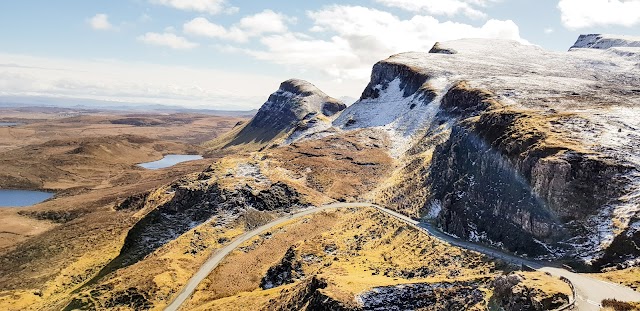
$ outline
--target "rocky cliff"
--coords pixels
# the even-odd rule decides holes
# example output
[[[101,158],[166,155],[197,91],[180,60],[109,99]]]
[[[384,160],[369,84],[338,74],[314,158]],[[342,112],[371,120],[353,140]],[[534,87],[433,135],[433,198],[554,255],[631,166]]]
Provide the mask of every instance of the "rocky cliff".
[[[304,130],[308,133],[315,130],[322,130],[328,128],[335,115],[347,107],[342,102],[327,95],[309,82],[296,79],[292,79],[281,83],[280,88],[270,96],[250,122],[234,131],[228,136],[223,138],[223,143],[217,142],[223,147],[227,147],[245,144],[254,143],[259,145],[274,142],[278,139],[284,139],[295,140]]]
[[[604,264],[594,259],[607,256],[607,263],[626,261],[637,256],[626,241],[637,237],[640,184],[639,134],[640,88],[639,59],[632,53],[615,53],[612,49],[634,50],[634,41],[597,35],[598,39],[581,37],[570,52],[558,53],[511,41],[474,39],[440,43],[429,53],[402,53],[375,64],[370,82],[359,101],[344,111],[333,123],[340,130],[367,128],[378,129],[393,140],[392,153],[401,164],[392,182],[380,191],[379,200],[408,214],[430,218],[449,233],[532,256],[579,258],[599,267]]]

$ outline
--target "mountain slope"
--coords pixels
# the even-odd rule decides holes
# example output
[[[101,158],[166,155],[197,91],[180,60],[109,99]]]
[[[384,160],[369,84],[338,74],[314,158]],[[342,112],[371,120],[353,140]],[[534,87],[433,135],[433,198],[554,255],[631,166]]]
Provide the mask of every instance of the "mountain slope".
[[[375,65],[370,82],[360,100],[344,111],[333,124],[336,128],[345,131],[367,128],[379,129],[395,141],[391,152],[402,165],[393,178],[379,190],[378,200],[408,214],[432,218],[448,233],[535,256],[578,257],[599,267],[637,257],[637,251],[624,242],[637,239],[640,181],[639,135],[640,89],[639,59],[632,54],[615,53],[612,49],[634,49],[612,38],[601,36],[600,42],[612,42],[607,49],[576,48],[564,53],[556,53],[511,41],[470,39],[441,43],[430,53],[406,53],[395,55]],[[609,258],[601,263],[595,259],[603,256]]]
[[[210,143],[209,146],[215,149],[244,145],[254,145],[258,148],[281,139],[295,139],[299,132],[314,129],[324,129],[328,128],[334,115],[346,108],[342,102],[327,95],[313,85],[303,80],[291,79],[282,83],[277,91],[271,95],[251,121],[244,125],[238,127],[225,136]]]

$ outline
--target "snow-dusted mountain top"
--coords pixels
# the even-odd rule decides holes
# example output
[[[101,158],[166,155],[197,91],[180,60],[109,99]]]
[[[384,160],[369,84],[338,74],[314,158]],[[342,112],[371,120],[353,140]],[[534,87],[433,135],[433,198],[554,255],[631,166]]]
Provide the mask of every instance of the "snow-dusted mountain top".
[[[308,114],[314,112],[322,113],[326,116],[331,116],[345,108],[341,101],[331,97],[323,92],[314,85],[306,81],[297,79],[291,79],[281,83],[280,88],[274,93],[271,96],[263,108],[269,109],[272,106],[288,106],[297,116],[300,120]]]
[[[575,114],[590,120],[591,131],[576,131],[571,124],[562,124],[560,130],[582,138],[588,144],[603,145],[626,154],[632,147],[630,141],[640,144],[637,132],[640,128],[640,58],[631,51],[625,55],[620,49],[636,49],[631,47],[617,47],[609,49],[574,49],[568,52],[558,52],[548,51],[538,46],[521,44],[515,41],[491,39],[464,39],[437,44],[437,51],[456,51],[452,54],[444,53],[409,52],[395,55],[374,65],[370,83],[360,100],[345,110],[334,123],[336,127],[346,129],[380,127],[389,130],[396,140],[411,141],[413,136],[429,126],[434,114],[438,111],[442,96],[455,84],[461,81],[467,81],[469,86],[493,92],[500,104],[539,111],[554,110]],[[640,156],[634,163],[640,167]],[[618,133],[619,128],[631,130]]]
[[[618,94],[628,89],[630,95],[639,95],[631,91],[640,85],[640,75],[636,69],[639,64],[638,59],[599,50],[583,49],[576,49],[570,52],[552,52],[533,45],[524,45],[514,41],[478,39],[465,39],[438,44],[441,49],[455,50],[457,54],[423,53],[412,52],[395,55],[383,62],[389,64],[401,64],[409,66],[429,76],[431,80],[444,78],[450,83],[460,80],[467,80],[474,86],[495,91],[507,99],[531,99],[531,96],[543,96],[547,98],[558,98],[576,93],[596,96],[595,100],[611,92]],[[635,102],[638,96],[630,98],[607,97],[605,101],[628,102]]]
[[[579,48],[606,49],[614,47],[640,47],[640,37],[632,36],[617,35],[599,34],[586,34],[580,36],[576,42],[570,49]]]
[[[229,142],[224,146],[233,146],[252,142],[263,143],[268,143],[277,138],[287,138],[298,137],[298,132],[315,129],[322,130],[329,127],[335,115],[347,107],[342,102],[327,95],[312,84],[306,81],[296,79],[292,79],[281,83],[279,89],[270,95],[268,99],[261,107],[253,119],[236,133],[228,138]]]
[[[437,43],[430,52],[411,52],[394,55],[374,66],[369,84],[358,101],[343,111],[333,124],[338,130],[374,129],[391,139],[391,156],[400,160],[409,159],[422,150],[431,150],[435,155],[449,147],[453,148],[431,172],[447,167],[452,172],[463,168],[447,166],[459,151],[466,158],[471,147],[485,135],[482,142],[490,145],[497,141],[505,143],[497,146],[503,155],[512,154],[510,160],[521,176],[530,176],[529,185],[557,185],[561,191],[545,188],[535,195],[543,196],[553,192],[547,203],[558,207],[559,212],[567,205],[553,203],[571,193],[581,193],[579,188],[562,188],[580,176],[595,177],[581,185],[595,188],[590,191],[611,201],[575,203],[575,216],[587,222],[590,234],[576,234],[577,240],[570,240],[584,259],[609,246],[618,233],[625,229],[630,236],[640,232],[640,61],[637,38],[618,36],[582,35],[574,48],[566,52],[547,51],[538,46],[521,44],[515,41],[488,39],[468,39]],[[625,172],[618,177],[625,191],[604,193],[594,180],[623,167]],[[607,169],[589,171],[570,158],[570,154],[580,154],[583,159],[591,159]],[[567,162],[567,169],[556,184],[555,174],[554,161]],[[535,163],[550,173],[533,172],[524,163]],[[452,202],[464,197],[462,189],[454,195],[441,197]],[[474,164],[482,158],[461,160],[463,166]],[[475,200],[470,200],[449,219],[454,219],[467,203],[475,208]],[[485,192],[479,191],[474,194],[481,198]],[[470,174],[462,170],[461,176]],[[585,210],[595,211],[584,215]],[[520,214],[511,219],[520,219]]]

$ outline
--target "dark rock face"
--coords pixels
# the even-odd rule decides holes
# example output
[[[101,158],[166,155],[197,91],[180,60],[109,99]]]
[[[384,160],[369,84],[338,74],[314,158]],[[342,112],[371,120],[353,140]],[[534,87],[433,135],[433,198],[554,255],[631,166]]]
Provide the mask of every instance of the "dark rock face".
[[[245,209],[250,208],[262,211],[266,210],[271,211],[280,210],[287,211],[295,207],[306,205],[301,196],[294,189],[283,183],[274,183],[267,190],[255,191],[247,186],[233,191],[222,189],[216,184],[209,186],[198,182],[180,181],[171,186],[176,191],[172,200],[150,212],[133,226],[128,233],[119,256],[112,260],[89,284],[96,280],[113,271],[132,264],[140,260],[165,244],[173,240],[194,227],[204,222],[222,210],[238,214]]]
[[[434,150],[427,163],[421,159],[409,162],[405,168],[408,179],[383,203],[400,210],[425,215],[437,214],[435,221],[445,231],[471,240],[489,243],[529,256],[560,255],[575,256],[578,252],[567,241],[577,241],[594,235],[591,217],[598,215],[602,209],[625,194],[625,186],[629,183],[627,177],[634,169],[613,159],[584,151],[581,147],[558,141],[548,126],[550,119],[544,112],[511,109],[497,101],[494,93],[470,87],[464,80],[450,87],[440,100],[440,111],[426,132],[425,137],[409,151],[409,156],[428,150]],[[406,65],[382,62],[377,64],[372,75],[372,81],[362,96],[375,98],[379,91],[395,79],[401,79],[406,93],[416,92],[421,95],[429,77],[426,69],[417,71]],[[621,252],[636,253],[627,242],[634,232],[614,243],[618,251],[612,256],[622,258]],[[407,193],[419,194],[426,197],[406,199]],[[406,204],[420,204],[414,208]]]
[[[346,109],[346,105],[344,103],[336,101],[328,101],[322,104],[322,113],[326,116],[332,116]]]
[[[322,290],[327,287],[327,281],[314,276],[301,282],[293,288],[281,291],[280,298],[272,299],[263,310],[268,311],[284,311],[295,310],[318,311],[356,311],[361,309],[357,307],[345,305],[345,304],[326,295]]]
[[[304,278],[305,275],[300,262],[296,260],[296,250],[291,246],[287,251],[280,263],[270,268],[260,282],[260,287],[263,289],[268,289],[295,282],[297,280]]]
[[[562,227],[545,205],[531,190],[528,184],[510,164],[470,131],[454,126],[449,140],[435,149],[430,177],[427,182],[431,187],[432,197],[441,202],[442,209],[437,220],[444,230],[461,237],[475,239],[474,235],[480,232],[485,232],[489,241],[499,241],[511,250],[532,255],[541,255],[546,253],[545,249],[532,239],[536,238],[543,240],[556,240],[562,236]]]
[[[79,310],[96,310],[125,308],[135,310],[148,310],[154,307],[147,297],[148,294],[134,287],[128,288],[127,290],[114,292],[113,287],[109,285],[103,285],[92,290],[91,295],[98,296],[108,294],[111,298],[102,303],[88,295],[82,295],[79,297],[75,298],[63,309],[64,311]]]
[[[489,92],[469,88],[465,83],[461,83],[449,90],[442,100],[442,119],[454,118],[459,121],[452,126],[449,139],[436,147],[425,187],[430,187],[431,199],[441,203],[442,211],[437,220],[444,230],[462,237],[475,239],[474,233],[483,232],[489,241],[500,242],[510,250],[531,255],[544,255],[549,251],[534,240],[553,244],[584,233],[575,223],[597,213],[599,208],[623,193],[624,181],[622,176],[630,171],[629,167],[607,160],[572,150],[568,147],[544,144],[548,135],[544,130],[533,125],[527,128],[521,125],[538,117],[528,113],[505,110],[494,100]]]
[[[297,128],[305,121],[319,121],[315,118],[321,114],[329,117],[334,115],[345,109],[347,106],[340,101],[327,95],[310,83],[302,80],[292,79],[286,81],[281,84],[279,90],[269,96],[268,101],[264,103],[252,120],[238,133],[235,139],[228,144],[228,146],[236,145],[254,141],[259,142],[268,142],[281,134]]]
[[[631,267],[622,263],[628,260],[632,260],[640,257],[640,231],[629,228],[615,238],[611,244],[605,251],[603,256],[594,263],[594,267],[599,270],[605,268],[614,267],[622,269]],[[638,218],[632,218],[631,223],[635,223],[640,221]]]
[[[375,288],[360,295],[359,298],[364,304],[362,310],[462,310],[467,310],[484,300],[484,294],[479,288],[479,284],[472,282],[453,282],[451,283],[422,283],[401,285]]]
[[[401,82],[400,87],[403,91],[403,96],[406,97],[410,96],[420,91],[425,97],[425,102],[430,102],[437,95],[425,83],[430,79],[429,75],[421,73],[416,73],[409,65],[393,64],[387,64],[383,62],[378,62],[373,68],[370,82],[363,92],[360,100],[369,99],[374,99],[379,97],[381,88],[383,90],[387,88],[390,82],[396,79],[400,79]]]
[[[149,192],[144,192],[128,197],[120,203],[113,208],[118,211],[125,210],[139,210],[143,208],[150,194]]]
[[[566,295],[557,293],[553,295],[544,297],[540,300],[536,299],[536,296],[540,296],[541,290],[539,289],[522,286],[522,279],[517,274],[509,274],[511,275],[501,276],[495,279],[493,283],[494,289],[494,297],[506,311],[516,310],[521,311],[534,311],[553,310],[561,307],[569,303],[569,299]]]

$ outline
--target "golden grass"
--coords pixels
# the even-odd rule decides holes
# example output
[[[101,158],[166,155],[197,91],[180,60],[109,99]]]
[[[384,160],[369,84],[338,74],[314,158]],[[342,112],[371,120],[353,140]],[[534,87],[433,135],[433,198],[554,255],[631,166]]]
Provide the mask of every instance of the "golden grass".
[[[524,272],[520,271],[516,273],[522,278],[522,285],[526,287],[535,289],[540,291],[540,297],[547,296],[551,296],[556,293],[560,293],[570,297],[572,296],[572,291],[568,284],[555,277],[542,272]]]
[[[289,247],[302,239],[308,238],[331,228],[339,219],[337,212],[327,213],[323,212],[318,214],[289,222],[274,228],[261,237],[257,237],[247,242],[227,257],[199,286],[187,305],[186,309],[215,300],[236,295],[243,292],[249,292],[258,288],[262,277],[270,267],[274,265],[282,258]]]
[[[324,294],[349,304],[354,304],[355,295],[375,287],[422,282],[442,282],[486,279],[498,275],[499,271],[493,263],[481,255],[450,246],[379,212],[372,209],[344,209],[318,214],[286,224],[270,231],[267,239],[263,236],[247,243],[231,255],[200,285],[192,298],[183,310],[259,310],[272,303],[277,303],[281,293],[300,282],[265,290],[259,288],[260,281],[268,269],[279,262],[291,244],[296,252],[297,262],[301,263],[304,273],[308,277],[314,275],[327,281],[329,286],[322,290]],[[425,268],[431,270],[428,274],[409,277],[406,272],[418,272]]]
[[[332,198],[353,201],[376,188],[378,184],[388,177],[392,169],[393,161],[386,151],[388,142],[373,137],[369,131],[355,131],[316,140],[304,141],[265,151],[265,155],[270,164],[271,170],[266,171],[265,175],[273,174],[275,179],[284,175],[302,185]]]
[[[114,298],[118,292],[122,292],[130,288],[134,288],[145,296],[153,306],[152,310],[162,310],[215,250],[228,243],[244,232],[244,224],[237,223],[228,228],[213,227],[211,223],[204,223],[180,236],[175,240],[165,245],[141,261],[130,266],[119,270],[108,276],[97,284],[84,290],[75,297],[88,297],[102,306],[109,300]],[[106,291],[99,289],[106,286],[110,289]],[[128,310],[126,306],[122,306],[121,310]]]
[[[597,273],[591,274],[591,276],[610,282],[616,283],[633,288],[634,290],[638,290],[640,287],[640,267],[634,267],[620,270],[615,270],[601,273]]]

